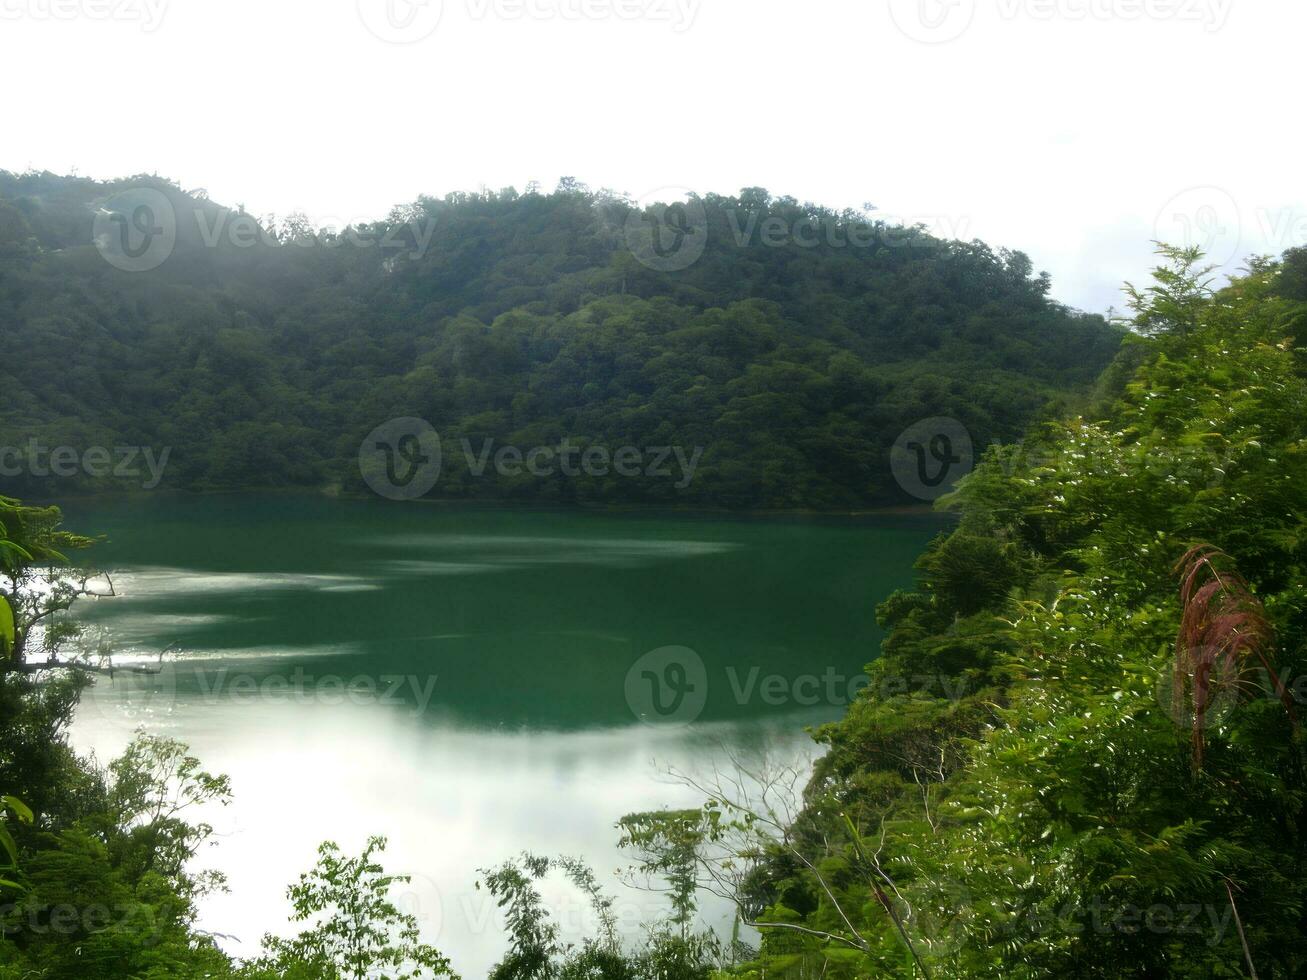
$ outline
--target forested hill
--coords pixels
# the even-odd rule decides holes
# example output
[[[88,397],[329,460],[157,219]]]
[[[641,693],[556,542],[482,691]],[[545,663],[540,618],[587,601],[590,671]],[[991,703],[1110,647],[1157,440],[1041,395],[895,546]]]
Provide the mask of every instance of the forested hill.
[[[552,193],[503,191],[420,199],[378,222],[325,233],[297,217],[256,219],[152,176],[114,182],[0,171],[0,444],[25,453],[23,466],[9,461],[3,485],[13,493],[47,497],[54,486],[30,457],[54,447],[146,447],[170,454],[160,486],[179,488],[314,486],[364,490],[357,454],[366,435],[389,418],[420,417],[438,429],[446,452],[432,496],[790,508],[847,508],[893,501],[902,495],[889,470],[889,448],[907,426],[936,415],[957,419],[977,445],[1015,437],[1054,400],[1079,396],[1114,355],[1121,334],[1103,320],[1057,305],[1026,256],[878,222],[874,213],[833,213],[750,188],[736,197],[706,196],[666,211],[565,181]],[[675,446],[703,450],[692,482],[651,476],[474,475],[458,445],[483,446],[496,446]],[[59,479],[58,493],[126,486],[122,478],[79,473]]]

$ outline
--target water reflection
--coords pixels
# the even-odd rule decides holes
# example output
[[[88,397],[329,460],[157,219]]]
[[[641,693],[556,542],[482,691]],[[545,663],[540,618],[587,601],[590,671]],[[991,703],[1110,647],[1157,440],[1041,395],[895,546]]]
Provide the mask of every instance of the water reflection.
[[[940,522],[898,518],[867,522],[752,521],[410,507],[293,496],[152,497],[68,508],[68,526],[110,537],[95,559],[113,569],[120,597],[93,605],[90,616],[117,640],[119,665],[151,663],[174,640],[183,652],[159,674],[122,673],[88,692],[73,729],[75,745],[108,761],[140,726],[184,740],[209,770],[232,776],[235,804],[209,816],[221,845],[202,858],[229,876],[231,892],[205,900],[200,923],[236,952],[252,952],[264,932],[288,930],[285,887],[314,863],[317,845],[327,838],[356,854],[372,833],[390,837],[386,867],[415,876],[403,901],[466,978],[480,977],[503,952],[505,935],[476,874],[524,851],[584,856],[604,879],[624,863],[613,824],[627,812],[698,804],[698,795],[658,774],[726,766],[729,754],[768,747],[782,759],[812,754],[802,727],[838,717],[879,640],[874,603],[911,580],[912,561]],[[569,937],[580,933],[587,905],[564,885],[551,882],[546,891]],[[617,912],[634,938],[659,904],[646,892],[620,891]]]
[[[505,950],[501,918],[484,890],[476,890],[477,871],[526,851],[585,856],[616,894],[618,916],[631,940],[662,907],[659,896],[622,886],[611,875],[630,861],[616,849],[615,821],[627,812],[698,804],[698,795],[663,774],[670,768],[691,772],[729,764],[728,755],[767,749],[782,758],[809,758],[813,747],[801,729],[816,716],[792,715],[766,722],[730,722],[685,728],[640,726],[572,732],[471,730],[439,724],[379,705],[180,700],[174,710],[147,719],[150,730],[185,739],[209,770],[231,775],[236,804],[204,815],[215,827],[218,846],[200,856],[203,864],[226,872],[231,891],[204,901],[199,927],[231,938],[222,944],[234,953],[253,953],[263,932],[288,929],[284,887],[314,863],[317,844],[329,839],[357,852],[370,834],[388,835],[387,869],[414,875],[411,885],[397,891],[402,905],[418,917],[425,939],[442,948],[466,977],[483,976]],[[106,760],[125,745],[132,732],[116,720],[123,708],[113,688],[103,684],[90,693],[74,727],[74,744]],[[543,892],[568,937],[576,938],[594,926],[584,900],[564,883],[550,881]],[[709,902],[703,918],[710,924],[729,930],[729,912],[720,902]]]

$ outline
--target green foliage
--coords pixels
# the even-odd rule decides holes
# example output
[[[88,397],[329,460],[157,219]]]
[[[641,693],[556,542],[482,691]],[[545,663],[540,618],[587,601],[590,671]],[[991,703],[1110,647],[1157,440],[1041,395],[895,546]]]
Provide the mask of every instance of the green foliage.
[[[143,864],[133,872],[161,874],[178,893],[194,898],[223,883],[220,875],[194,876],[188,866],[202,844],[214,833],[208,822],[188,823],[187,811],[215,804],[226,807],[231,799],[230,780],[224,775],[215,776],[203,770],[198,759],[188,754],[186,745],[175,739],[140,733],[120,756],[109,764],[111,788],[108,802],[131,846],[124,848],[124,860],[139,860]]]
[[[221,875],[194,872],[190,866],[211,831],[205,826],[188,827],[178,814],[192,803],[225,799],[225,781],[207,775],[172,741],[141,735],[105,774],[65,757],[65,768],[42,773],[43,782],[69,781],[65,787],[42,786],[39,798],[55,805],[18,811],[31,826],[13,841],[19,856],[15,893],[0,906],[0,976],[36,975],[53,978],[182,977],[226,976],[228,960],[208,938],[193,932],[194,900],[221,883]],[[12,720],[3,718],[0,735],[11,731]],[[41,704],[29,704],[28,716],[40,713]]]
[[[0,661],[8,661],[16,641],[16,626],[12,608],[6,597],[0,595]]]
[[[14,819],[31,824],[33,817],[31,810],[17,798],[10,796],[0,796],[0,846],[7,860],[7,864],[0,864],[0,872],[11,873],[16,870],[18,858],[17,846],[7,826],[11,813]],[[15,889],[21,887],[9,879],[0,878],[0,892],[7,888]]]
[[[151,177],[109,184],[48,174],[0,175],[0,203],[22,217],[23,243],[0,253],[0,313],[9,347],[24,354],[0,363],[0,446],[16,447],[29,465],[42,447],[171,447],[164,485],[188,488],[315,486],[364,491],[356,456],[366,433],[392,417],[422,416],[441,433],[444,451],[438,495],[561,503],[615,501],[744,508],[846,509],[899,498],[887,451],[905,427],[935,415],[961,420],[977,445],[1016,437],[1045,403],[1085,390],[1118,348],[1120,334],[1102,320],[1057,306],[1024,256],[887,225],[861,213],[833,213],[757,189],[701,199],[708,231],[704,256],[683,271],[657,272],[636,262],[624,237],[633,202],[569,185],[551,194],[504,191],[422,199],[363,230],[333,235],[296,223],[265,221],[255,243],[241,247],[224,232],[249,218]],[[463,448],[559,446],[566,437],[575,446],[705,449],[691,484],[657,475],[475,475]],[[144,185],[168,197],[177,215],[177,241],[170,259],[151,272],[125,273],[108,266],[92,246],[92,212],[118,190]],[[826,229],[814,245],[764,243],[760,229],[767,223]],[[142,484],[79,472],[58,481],[59,492]],[[49,493],[52,485],[26,465],[13,488],[30,495]]]
[[[600,888],[590,867],[573,857],[546,858],[524,853],[520,858],[483,872],[482,882],[504,913],[510,948],[489,974],[489,980],[707,980],[716,961],[719,945],[711,934],[697,934],[690,928],[694,902],[695,882],[664,875],[670,863],[656,859],[652,873],[674,892],[672,914],[665,920],[652,919],[644,924],[648,934],[640,949],[625,949],[618,937],[612,899]],[[587,897],[599,925],[599,935],[584,938],[579,945],[564,943],[536,884],[552,872],[560,872]],[[642,828],[664,840],[647,819],[636,818]],[[662,845],[650,842],[649,847],[661,853]],[[679,872],[684,863],[672,862]]]
[[[808,789],[809,859],[834,886],[833,898],[870,942],[867,960],[850,968],[848,955],[792,940],[765,942],[762,959],[738,975],[919,976],[923,971],[894,949],[895,926],[840,869],[874,848],[895,886],[892,903],[931,975],[976,977],[1231,976],[1293,977],[1307,956],[1302,828],[1307,814],[1302,732],[1281,701],[1307,668],[1307,390],[1293,338],[1307,311],[1286,268],[1265,261],[1213,296],[1193,252],[1168,250],[1155,288],[1133,292],[1137,327],[1155,336],[1130,344],[1132,368],[1105,387],[1115,394],[1097,416],[1038,424],[1019,445],[993,448],[950,500],[960,523],[920,560],[921,590],[893,595],[877,611],[890,632],[872,676],[943,672],[962,685],[960,698],[888,693],[873,683],[841,721],[818,732],[828,748]],[[779,898],[814,894],[815,874],[778,853],[764,867],[767,893],[792,923],[828,928],[832,904]],[[1229,555],[1222,572],[1176,580],[1176,562],[1194,555]],[[853,847],[836,846],[839,812],[854,820],[863,838]],[[1191,764],[1195,724],[1201,735],[1201,766]],[[1225,676],[1203,673],[1224,658],[1232,665]],[[1189,650],[1197,636],[1216,653]]]
[[[639,857],[639,873],[664,879],[669,887],[672,910],[671,922],[678,928],[683,936],[688,936],[697,906],[697,854],[705,835],[704,816],[699,810],[659,811],[630,814],[622,818],[618,825],[621,835],[618,846],[634,851]]]
[[[966,617],[998,604],[1012,588],[1027,576],[1019,546],[1015,542],[1002,540],[990,535],[980,535],[960,530],[946,536],[918,560],[917,566],[927,590],[942,606]]]
[[[504,910],[509,939],[509,949],[503,961],[491,970],[490,980],[533,980],[555,976],[558,969],[554,959],[563,952],[557,925],[552,921],[534,882],[547,874],[552,864],[547,858],[524,855],[520,864],[511,861],[494,870],[483,871],[485,886],[500,908]]]
[[[1173,333],[1185,335],[1197,329],[1200,317],[1212,294],[1210,277],[1216,265],[1198,266],[1203,254],[1197,246],[1179,247],[1157,242],[1156,252],[1167,261],[1153,270],[1153,284],[1142,290],[1130,284],[1126,286],[1128,305],[1135,315],[1127,322],[1142,334]]]
[[[35,629],[41,637],[43,650],[52,658],[81,633],[81,626],[64,615],[79,599],[93,591],[88,585],[93,576],[70,566],[68,554],[92,545],[92,539],[62,529],[62,512],[55,506],[26,506],[16,499],[0,496],[0,675],[25,668],[29,637]]]
[[[345,857],[334,842],[324,842],[318,849],[318,864],[288,890],[296,922],[312,921],[312,926],[289,940],[266,935],[263,956],[237,974],[246,980],[280,977],[311,977],[320,980],[365,980],[379,976],[395,980],[415,980],[445,976],[456,978],[447,959],[432,946],[419,942],[417,920],[394,905],[388,896],[393,884],[409,882],[408,876],[387,874],[374,856],[385,848],[386,839],[372,836],[359,857]]]

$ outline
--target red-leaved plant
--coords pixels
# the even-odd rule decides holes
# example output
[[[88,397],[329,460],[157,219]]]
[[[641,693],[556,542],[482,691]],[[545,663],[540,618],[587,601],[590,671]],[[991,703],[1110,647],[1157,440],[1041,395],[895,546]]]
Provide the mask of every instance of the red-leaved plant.
[[[1265,670],[1292,723],[1296,724],[1293,700],[1275,670],[1271,655],[1275,634],[1262,605],[1233,566],[1231,559],[1217,547],[1201,544],[1188,550],[1174,568],[1181,582],[1182,617],[1176,643],[1173,691],[1175,711],[1183,711],[1186,693],[1192,700],[1192,741],[1194,765],[1203,765],[1205,720],[1217,694],[1228,685],[1237,697],[1241,687],[1251,683],[1247,674],[1257,663]]]

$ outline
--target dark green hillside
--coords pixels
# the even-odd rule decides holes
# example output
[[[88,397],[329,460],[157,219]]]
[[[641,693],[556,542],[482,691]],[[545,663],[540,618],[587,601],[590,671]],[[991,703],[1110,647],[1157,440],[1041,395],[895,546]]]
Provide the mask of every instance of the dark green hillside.
[[[1120,335],[1102,320],[1053,303],[1026,256],[876,223],[857,213],[834,214],[756,189],[699,199],[701,257],[681,269],[638,259],[627,231],[633,203],[565,181],[552,194],[508,190],[419,200],[381,222],[329,236],[294,218],[255,220],[153,177],[106,183],[47,174],[0,175],[0,446],[34,448],[138,445],[171,450],[162,486],[191,488],[325,486],[364,489],[356,457],[366,433],[392,417],[428,419],[444,440],[444,468],[432,496],[760,507],[850,508],[902,498],[888,467],[888,449],[907,426],[930,416],[956,417],[979,445],[1014,437],[1053,400],[1079,397],[1114,355]],[[472,475],[460,445],[465,437],[473,447],[576,445],[703,448],[692,482],[657,476]],[[158,267],[136,272],[114,267],[96,247],[97,207],[126,213],[142,188],[164,196],[175,214],[175,243]],[[48,495],[53,485],[28,458],[4,484],[13,493]],[[81,473],[58,481],[60,494],[132,483]]]

